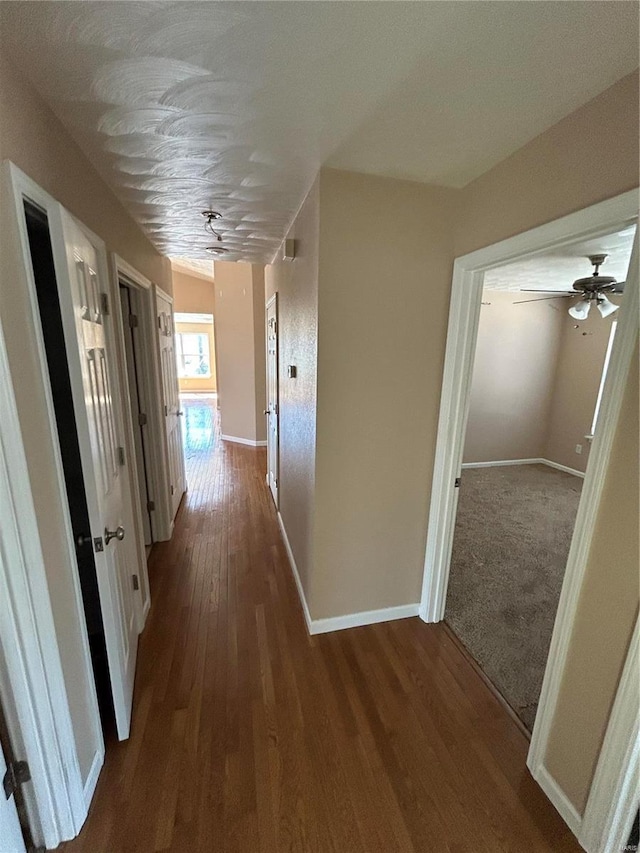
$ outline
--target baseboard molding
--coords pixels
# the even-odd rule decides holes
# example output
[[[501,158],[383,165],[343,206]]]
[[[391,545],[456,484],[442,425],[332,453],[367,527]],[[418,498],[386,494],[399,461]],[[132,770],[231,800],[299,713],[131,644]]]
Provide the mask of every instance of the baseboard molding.
[[[544,792],[574,835],[577,837],[581,828],[582,818],[560,787],[557,782],[545,767],[541,765],[536,772],[532,774],[535,780]]]
[[[419,603],[414,603],[375,610],[358,612],[335,617],[331,617],[313,620],[311,634],[319,634],[407,618],[417,616],[419,609]]]
[[[85,804],[88,811],[94,794],[100,772],[104,762],[104,753],[97,751],[93,760],[83,787],[83,795]]]
[[[521,465],[535,464],[543,464],[584,479],[585,475],[584,472],[563,465],[544,458],[527,458],[525,459],[500,460],[484,462],[470,463],[463,463],[460,467],[464,469]]]
[[[277,517],[282,537],[298,592],[303,611],[308,632],[313,635],[411,617],[418,615],[419,604],[417,603],[369,611],[365,611],[334,617],[312,620],[295,560],[281,514],[278,512]]]
[[[267,441],[263,440],[257,441],[229,435],[225,435],[221,435],[221,439],[227,441],[253,447],[267,447]]]
[[[304,591],[295,560],[281,514],[278,511],[277,517],[282,537],[298,592],[307,628],[309,634],[313,634],[312,623]]]

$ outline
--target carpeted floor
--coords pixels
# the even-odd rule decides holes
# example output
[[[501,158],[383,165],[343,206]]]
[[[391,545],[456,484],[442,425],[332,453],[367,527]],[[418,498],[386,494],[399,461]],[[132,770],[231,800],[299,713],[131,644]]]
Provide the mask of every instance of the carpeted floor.
[[[464,469],[458,507],[445,619],[530,731],[533,727],[554,620],[583,480],[542,464]]]

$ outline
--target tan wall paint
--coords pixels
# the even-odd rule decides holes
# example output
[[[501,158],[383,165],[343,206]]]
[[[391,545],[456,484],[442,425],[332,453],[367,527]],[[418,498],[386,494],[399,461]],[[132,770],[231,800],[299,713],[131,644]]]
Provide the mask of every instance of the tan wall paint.
[[[584,472],[589,458],[590,442],[584,437],[590,433],[612,322],[616,319],[616,315],[603,319],[596,310],[592,310],[587,320],[578,322],[562,310],[562,335],[544,446],[541,455],[548,459]],[[582,445],[582,455],[575,452],[575,445]],[[610,301],[621,302],[615,298]]]
[[[638,569],[640,562],[638,535],[639,480],[638,357],[636,353],[630,374],[603,493],[602,503],[595,527],[592,546],[571,640],[568,660],[546,758],[547,767],[581,814],[584,808],[638,610]]]
[[[223,262],[216,262],[214,266],[215,290],[216,360],[222,434],[251,441],[266,441],[266,424],[262,412],[265,392],[264,353],[257,355],[256,348],[264,349],[264,277],[250,264]],[[259,418],[257,414],[258,401],[262,406]]]
[[[201,277],[190,275],[179,270],[172,269],[174,311],[180,313],[199,313],[214,314],[215,302],[215,287],[213,278],[207,280]],[[215,350],[215,325],[206,329],[210,336],[210,348],[212,375],[209,379],[179,379],[180,390],[184,392],[195,391],[203,391],[212,392],[217,390]]]
[[[57,494],[54,444],[48,439],[48,419],[45,402],[45,391],[36,357],[35,329],[30,321],[27,284],[20,256],[16,250],[18,237],[9,208],[9,200],[5,195],[0,202],[0,256],[0,307],[30,475],[37,486],[33,492],[57,635],[82,778],[86,779],[97,744],[91,709],[91,675],[86,671],[82,652],[83,616],[75,607],[72,578],[77,569],[69,563],[63,538],[64,518]],[[168,261],[157,253],[89,163],[55,116],[30,86],[19,77],[5,60],[0,59],[0,159],[9,159],[106,241],[108,248],[114,250],[143,274],[170,291],[171,281]]]
[[[296,257],[293,262],[278,260],[265,268],[265,283],[266,299],[278,292],[279,350],[279,419],[280,441],[279,507],[303,586],[308,596],[313,557],[312,550],[315,484],[316,421],[317,322],[319,222],[319,185],[316,181],[295,219],[289,234],[296,242]],[[297,378],[287,378],[286,366],[290,364],[297,365]]]
[[[191,313],[205,313],[214,314],[215,300],[215,289],[213,277],[209,280],[196,276],[192,276],[177,270],[173,269],[172,274],[174,305],[174,312]]]
[[[452,231],[457,191],[394,180],[324,169],[320,178],[320,240],[318,318],[318,384],[315,567],[308,596],[313,619],[418,602],[420,593],[429,495],[442,371],[452,264]]]
[[[175,324],[175,333],[186,333],[205,334],[208,336],[211,374],[209,377],[193,378],[178,378],[180,392],[215,392],[217,388],[216,368],[215,359],[215,341],[214,324],[208,323],[185,323],[181,322]]]
[[[463,254],[639,186],[638,105],[638,73],[628,76],[462,190],[461,214],[456,226],[456,255]],[[620,673],[627,648],[608,637],[630,636],[639,599],[637,550],[629,543],[635,534],[639,513],[637,483],[624,465],[614,464],[610,470],[600,518],[614,517],[623,505],[624,535],[610,536],[600,522],[594,534],[589,570],[594,579],[585,586],[578,608],[568,665],[546,761],[557,781],[578,810],[582,810],[591,782],[593,769],[614,696],[615,679],[588,680],[592,687],[588,694],[579,678],[588,667],[594,673]],[[616,438],[614,457],[624,453],[638,460],[639,449],[637,421],[627,407]],[[577,631],[577,625],[589,625],[601,640],[587,641],[587,631]],[[618,611],[610,605],[619,600],[621,593],[626,597],[625,606]],[[627,394],[633,394],[634,380],[631,376]]]
[[[463,457],[463,462],[480,462],[541,457],[545,442],[563,322],[557,300],[518,305],[513,303],[522,297],[515,293],[484,290],[473,374],[469,415]]]

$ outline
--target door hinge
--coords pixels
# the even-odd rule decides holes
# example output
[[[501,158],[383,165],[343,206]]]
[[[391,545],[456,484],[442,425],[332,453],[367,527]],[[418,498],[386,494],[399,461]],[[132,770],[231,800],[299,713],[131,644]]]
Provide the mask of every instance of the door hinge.
[[[171,485],[170,488],[170,493],[173,497],[175,489],[173,485]]]
[[[130,328],[137,328],[138,326],[138,319],[137,315],[133,314],[130,314],[128,318],[128,324]]]
[[[459,488],[461,485],[461,477],[456,477],[454,482],[454,486],[455,488]]]
[[[27,761],[17,761],[9,763],[3,778],[3,787],[5,794],[7,800],[16,792],[18,787],[30,781],[31,777],[29,767]]]
[[[100,293],[100,300],[101,314],[108,316],[110,313],[108,293]]]
[[[147,511],[151,512],[155,510],[155,502],[152,500],[148,500],[147,503]]]
[[[164,415],[167,416],[168,416],[168,409],[167,405],[164,405]]]
[[[145,426],[147,423],[148,419],[146,413],[139,412],[138,417],[138,422],[139,426]]]
[[[125,451],[124,447],[119,446],[117,449],[118,461],[119,465],[121,466],[125,466]]]
[[[133,574],[132,577],[133,588],[135,591],[139,590],[139,580],[137,574]]]

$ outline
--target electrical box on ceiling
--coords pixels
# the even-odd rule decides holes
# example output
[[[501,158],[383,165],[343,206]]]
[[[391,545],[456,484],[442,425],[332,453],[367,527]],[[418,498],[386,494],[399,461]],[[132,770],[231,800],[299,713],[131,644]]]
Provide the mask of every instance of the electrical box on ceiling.
[[[283,251],[282,256],[284,261],[293,261],[296,255],[296,243],[295,239],[285,239],[283,246]]]

